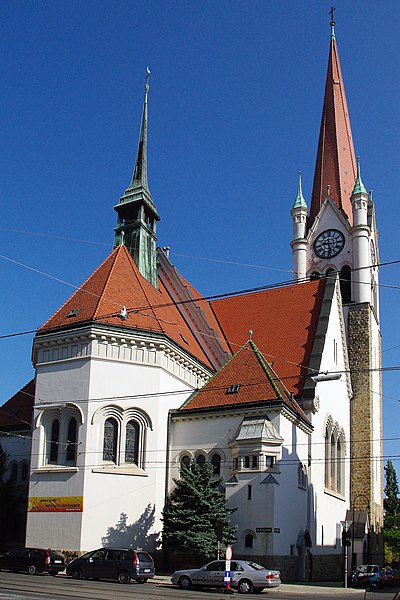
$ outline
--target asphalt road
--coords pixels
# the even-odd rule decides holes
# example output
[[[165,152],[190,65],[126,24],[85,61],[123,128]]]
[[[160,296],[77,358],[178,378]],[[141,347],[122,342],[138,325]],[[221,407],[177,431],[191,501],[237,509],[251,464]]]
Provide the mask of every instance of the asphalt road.
[[[180,600],[225,600],[228,596],[224,594],[222,590],[195,590],[183,591],[171,585],[168,577],[157,577],[143,585],[133,582],[128,585],[123,585],[109,581],[75,580],[63,575],[55,577],[44,574],[33,576],[2,571],[0,575],[0,600],[156,600],[161,599]],[[326,600],[330,598],[337,600],[393,600],[396,590],[384,590],[376,592],[367,592],[359,590],[317,586],[282,584],[279,588],[264,590],[261,595],[251,595],[252,598],[258,597],[273,600],[293,600],[308,597],[314,600]],[[238,594],[234,591],[234,596],[238,599]]]

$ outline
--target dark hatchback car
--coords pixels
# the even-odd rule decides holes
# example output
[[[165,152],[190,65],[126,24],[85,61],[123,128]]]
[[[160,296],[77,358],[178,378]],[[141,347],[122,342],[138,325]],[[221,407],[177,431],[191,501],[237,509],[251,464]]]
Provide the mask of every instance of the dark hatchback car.
[[[65,557],[60,553],[50,549],[42,549],[25,547],[13,549],[0,556],[0,569],[10,570],[15,572],[26,571],[32,575],[42,572],[46,572],[52,575],[56,575],[65,569]]]
[[[141,550],[106,548],[101,548],[85,554],[75,559],[69,563],[66,569],[66,573],[76,579],[88,578],[99,579],[116,579],[119,583],[128,584],[132,579],[140,583],[144,583],[150,578],[154,577],[155,572],[153,559],[148,553]]]

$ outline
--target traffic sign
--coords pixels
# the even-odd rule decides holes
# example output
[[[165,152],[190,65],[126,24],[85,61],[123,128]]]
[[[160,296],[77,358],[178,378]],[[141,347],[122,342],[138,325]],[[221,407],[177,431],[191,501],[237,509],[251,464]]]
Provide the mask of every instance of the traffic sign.
[[[227,546],[226,551],[226,556],[225,556],[227,561],[230,561],[232,557],[232,548],[231,546]]]

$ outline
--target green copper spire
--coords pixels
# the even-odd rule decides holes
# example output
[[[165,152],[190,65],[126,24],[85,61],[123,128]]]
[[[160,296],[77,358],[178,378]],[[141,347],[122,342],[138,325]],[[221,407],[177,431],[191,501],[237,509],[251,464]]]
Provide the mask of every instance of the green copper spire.
[[[331,6],[331,8],[329,12],[331,19],[330,23],[331,29],[331,40],[334,40],[335,38],[335,22],[333,16],[334,16],[333,14],[336,9],[335,7]]]
[[[293,208],[299,208],[299,207],[307,209],[307,205],[302,192],[301,172],[299,170],[298,175],[298,190],[296,198],[294,203]]]
[[[367,192],[361,178],[360,167],[360,159],[361,158],[357,157],[357,177],[354,188],[352,194],[353,195],[361,193],[367,194]]]
[[[126,245],[140,272],[152,285],[157,286],[156,243],[156,224],[160,219],[149,190],[147,171],[147,144],[149,79],[150,71],[147,66],[145,81],[145,93],[138,146],[134,170],[131,182],[119,202],[114,208],[118,215],[117,225],[115,229],[114,247]]]
[[[131,183],[127,190],[137,187],[142,187],[149,192],[148,186],[147,167],[147,139],[148,117],[148,99],[149,85],[148,80],[150,76],[150,71],[147,66],[145,80],[146,80],[145,87],[145,94],[140,131],[138,147],[134,170]]]

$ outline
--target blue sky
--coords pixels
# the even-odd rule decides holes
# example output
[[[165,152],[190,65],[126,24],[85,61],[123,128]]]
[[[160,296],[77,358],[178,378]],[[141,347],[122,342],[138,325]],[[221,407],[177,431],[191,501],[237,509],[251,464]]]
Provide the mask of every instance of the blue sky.
[[[216,1],[39,1],[2,0],[0,24],[0,146],[1,166],[0,275],[2,283],[0,321],[0,336],[37,329],[101,263],[112,248],[116,214],[113,208],[130,182],[136,151],[143,96],[146,64],[151,68],[149,111],[149,186],[162,221],[158,226],[159,246],[170,245],[173,264],[206,296],[292,279],[290,210],[296,194],[297,170],[302,170],[305,200],[310,200],[330,40],[329,2],[288,0]],[[400,173],[398,100],[400,96],[399,36],[400,6],[398,0],[335,2],[336,33],[356,152],[360,156],[365,187],[374,190],[380,239],[380,262],[400,260],[398,237]],[[400,291],[400,264],[381,267],[381,306],[384,367],[400,365],[400,317],[397,310]],[[1,339],[0,405],[32,377],[31,350],[33,334]],[[399,471],[400,449],[399,423],[400,372],[394,370],[383,375],[384,462],[390,457]]]

